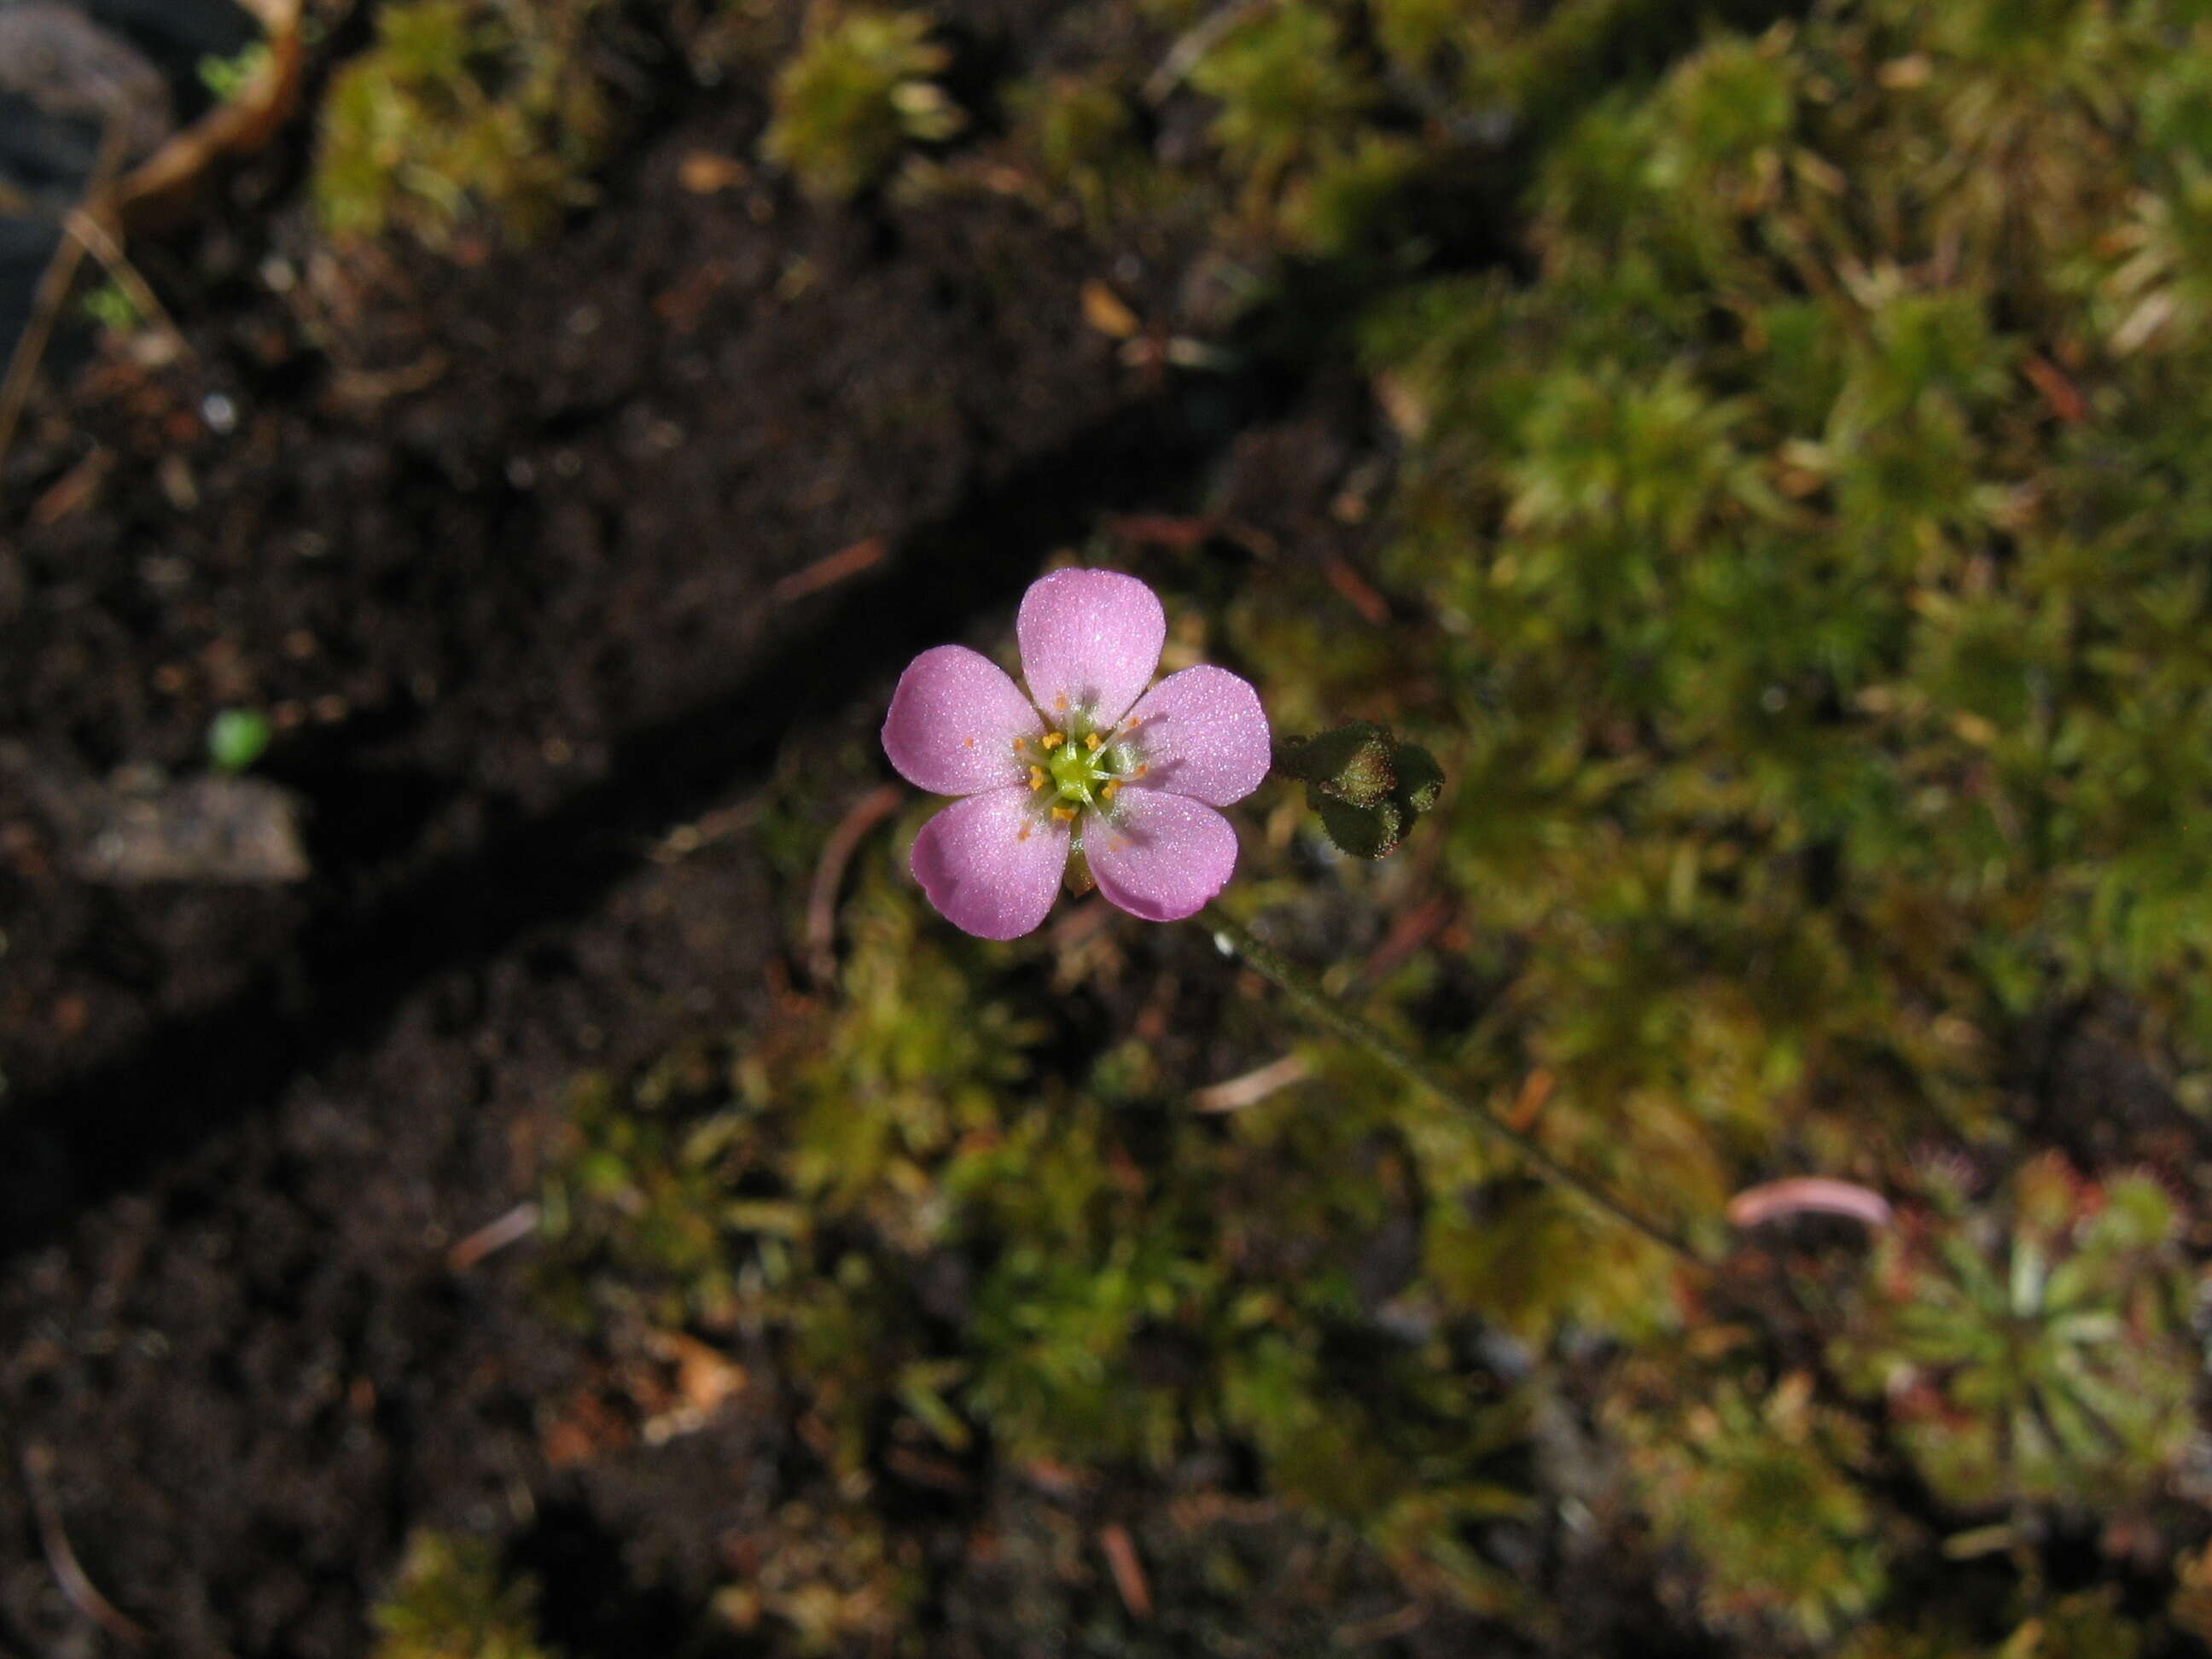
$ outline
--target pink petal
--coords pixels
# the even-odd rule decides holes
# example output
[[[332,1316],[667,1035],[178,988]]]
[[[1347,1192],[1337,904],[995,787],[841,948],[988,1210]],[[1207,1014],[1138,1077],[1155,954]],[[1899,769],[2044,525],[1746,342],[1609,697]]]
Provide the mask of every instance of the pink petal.
[[[1051,908],[1066,866],[1071,835],[1069,827],[1043,814],[1026,787],[1007,787],[969,796],[945,807],[925,823],[913,847],[909,868],[936,908],[958,928],[981,938],[1005,940],[1027,933],[1038,926]]]
[[[1207,805],[1182,795],[1143,787],[1127,787],[1117,793],[1109,819],[1095,811],[1085,818],[1084,843],[1089,866],[1101,893],[1115,905],[1145,920],[1158,921],[1176,921],[1192,915],[1218,893],[1234,872],[1238,849],[1235,831],[1228,821]]]
[[[1272,761],[1269,726],[1255,689],[1238,676],[1212,665],[1199,665],[1171,675],[1145,694],[1130,714],[1137,726],[1128,740],[1146,768],[1145,785],[1224,807],[1250,793],[1267,775]]]
[[[1018,611],[1017,629],[1025,678],[1036,707],[1054,720],[1080,711],[1102,728],[1117,723],[1152,679],[1166,633],[1161,602],[1145,584],[1129,576],[1105,570],[1072,568],[1051,573],[1030,586]]]
[[[922,653],[905,670],[894,693],[881,735],[885,752],[901,775],[921,789],[963,796],[1025,781],[1028,763],[1013,749],[1015,737],[1041,736],[1043,729],[1036,711],[1010,676],[980,653],[962,646],[946,644]]]

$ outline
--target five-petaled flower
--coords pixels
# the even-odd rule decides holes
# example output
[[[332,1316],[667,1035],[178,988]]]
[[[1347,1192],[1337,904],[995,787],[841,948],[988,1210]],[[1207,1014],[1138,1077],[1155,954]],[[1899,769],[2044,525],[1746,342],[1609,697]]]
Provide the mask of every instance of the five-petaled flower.
[[[954,644],[920,654],[900,678],[882,732],[893,766],[918,788],[962,797],[927,822],[912,848],[911,870],[935,907],[959,928],[986,939],[1010,939],[1035,929],[1050,908],[1072,849],[1079,847],[1101,894],[1121,908],[1146,920],[1168,921],[1193,915],[1223,888],[1234,870],[1238,845],[1233,827],[1215,808],[1239,800],[1256,787],[1270,767],[1269,726],[1253,687],[1230,672],[1203,665],[1173,673],[1147,691],[1166,634],[1160,600],[1137,579],[1105,570],[1072,568],[1052,573],[1030,586],[1018,610],[1017,633],[1028,695],[984,655]]]

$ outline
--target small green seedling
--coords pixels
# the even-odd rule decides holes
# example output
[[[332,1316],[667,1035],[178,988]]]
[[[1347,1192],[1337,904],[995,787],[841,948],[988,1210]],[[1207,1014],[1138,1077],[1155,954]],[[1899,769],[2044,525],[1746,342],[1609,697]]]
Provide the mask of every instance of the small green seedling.
[[[273,726],[265,714],[255,709],[232,708],[221,711],[210,724],[206,742],[210,763],[218,771],[234,775],[248,769],[264,755],[273,736]]]

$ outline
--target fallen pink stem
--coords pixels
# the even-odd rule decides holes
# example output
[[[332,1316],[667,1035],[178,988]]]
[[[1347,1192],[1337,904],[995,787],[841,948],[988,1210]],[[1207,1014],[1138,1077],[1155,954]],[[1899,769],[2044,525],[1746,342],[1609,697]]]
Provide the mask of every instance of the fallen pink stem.
[[[1748,1229],[1790,1214],[1814,1212],[1838,1215],[1858,1220],[1873,1229],[1884,1229],[1891,1224],[1894,1213],[1888,1201],[1868,1188],[1830,1178],[1813,1176],[1784,1179],[1745,1189],[1729,1200],[1726,1212],[1728,1220],[1737,1228]]]

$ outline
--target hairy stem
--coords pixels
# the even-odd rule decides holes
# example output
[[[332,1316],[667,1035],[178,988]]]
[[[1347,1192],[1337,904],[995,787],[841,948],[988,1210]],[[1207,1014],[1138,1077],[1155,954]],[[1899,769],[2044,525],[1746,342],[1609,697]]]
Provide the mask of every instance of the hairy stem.
[[[1525,1161],[1548,1179],[1569,1189],[1609,1218],[1653,1241],[1689,1265],[1707,1269],[1712,1264],[1676,1232],[1618,1200],[1594,1181],[1562,1164],[1528,1135],[1503,1121],[1422,1060],[1408,1053],[1393,1039],[1327,994],[1313,980],[1212,903],[1199,916],[1224,951],[1234,954],[1276,986],[1309,1021],[1328,1035],[1351,1044],[1400,1077],[1423,1088],[1465,1114],[1486,1133],[1512,1146]]]

